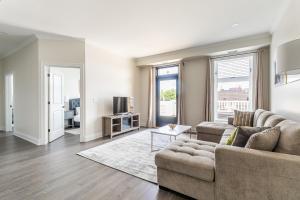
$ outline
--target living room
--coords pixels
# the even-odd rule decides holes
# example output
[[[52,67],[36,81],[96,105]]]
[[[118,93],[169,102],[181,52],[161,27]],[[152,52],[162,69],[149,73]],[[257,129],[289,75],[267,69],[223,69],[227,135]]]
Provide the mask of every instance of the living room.
[[[300,114],[299,99],[300,62],[298,54],[300,47],[299,0],[274,1],[266,0],[192,1],[188,3],[179,1],[95,1],[87,2],[32,0],[25,2],[1,0],[0,6],[0,156],[3,161],[0,165],[0,199],[214,199],[300,199],[300,129],[299,120]],[[71,89],[63,89],[67,79],[61,77],[61,69],[77,69],[72,85],[76,84],[76,95],[70,94]],[[65,124],[75,127],[74,116],[80,124],[75,134],[64,129]],[[67,118],[67,112],[73,116]]]

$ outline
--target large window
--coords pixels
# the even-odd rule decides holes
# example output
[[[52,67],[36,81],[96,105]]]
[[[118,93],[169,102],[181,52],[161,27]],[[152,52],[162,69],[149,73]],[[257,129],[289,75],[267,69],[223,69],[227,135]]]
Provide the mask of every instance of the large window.
[[[214,116],[215,120],[226,120],[228,117],[233,115],[234,110],[248,111],[252,110],[252,79],[253,59],[253,55],[248,55],[246,56],[232,57],[225,59],[216,59],[214,62],[214,70],[215,74],[214,79]]]

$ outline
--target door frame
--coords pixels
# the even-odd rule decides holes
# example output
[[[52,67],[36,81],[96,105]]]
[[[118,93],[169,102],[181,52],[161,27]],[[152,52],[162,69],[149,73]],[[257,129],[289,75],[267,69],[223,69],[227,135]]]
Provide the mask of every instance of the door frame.
[[[10,112],[10,107],[11,103],[9,102],[10,96],[9,98],[9,94],[12,95],[12,105],[14,102],[14,93],[13,95],[14,87],[14,78],[13,73],[9,73],[5,75],[5,131],[13,131],[12,120],[9,124],[9,119],[13,120],[13,116],[11,116],[11,118],[9,118]],[[12,115],[13,115],[13,113],[11,113]]]
[[[178,103],[179,85],[179,75],[177,74],[171,74],[158,76],[158,70],[164,68],[178,67],[178,65],[173,65],[175,66],[168,66],[160,67],[156,68],[156,74],[155,72],[156,78],[155,77],[156,85],[156,89],[155,87],[156,93],[156,125],[159,126],[159,122],[160,116],[159,118],[160,108],[160,90],[159,81],[164,80],[176,80],[176,113],[175,124],[177,124],[178,114]]]
[[[40,118],[39,129],[40,133],[40,137],[39,143],[40,145],[44,145],[49,143],[48,130],[48,88],[48,76],[49,68],[51,67],[72,68],[80,68],[80,105],[80,142],[84,142],[85,134],[85,126],[86,128],[85,119],[86,119],[85,112],[86,111],[85,104],[85,66],[82,64],[41,64],[40,79],[40,90],[39,88],[40,96],[39,102],[40,110],[39,114]]]

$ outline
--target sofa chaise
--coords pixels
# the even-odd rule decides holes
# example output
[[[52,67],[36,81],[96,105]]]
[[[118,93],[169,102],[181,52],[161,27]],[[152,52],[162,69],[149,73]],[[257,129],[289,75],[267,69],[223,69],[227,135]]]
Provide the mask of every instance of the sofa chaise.
[[[254,127],[272,127],[279,126],[281,133],[276,147],[273,152],[264,151],[226,145],[225,143],[233,129],[232,120],[229,120],[229,124],[224,124],[212,122],[203,122],[197,126],[198,133],[197,138],[203,140],[183,139],[179,139],[175,141],[163,150],[157,153],[155,157],[155,162],[157,166],[158,185],[191,197],[202,200],[300,200],[300,124],[264,110],[259,109],[255,111],[253,123]]]

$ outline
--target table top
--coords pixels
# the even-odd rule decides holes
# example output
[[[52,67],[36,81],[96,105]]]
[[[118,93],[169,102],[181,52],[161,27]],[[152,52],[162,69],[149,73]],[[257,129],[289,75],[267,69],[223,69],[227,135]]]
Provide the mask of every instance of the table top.
[[[173,136],[177,136],[181,134],[186,131],[190,130],[193,127],[191,126],[181,125],[177,125],[173,130],[167,125],[162,127],[161,127],[157,129],[151,130],[152,133],[167,135]]]

